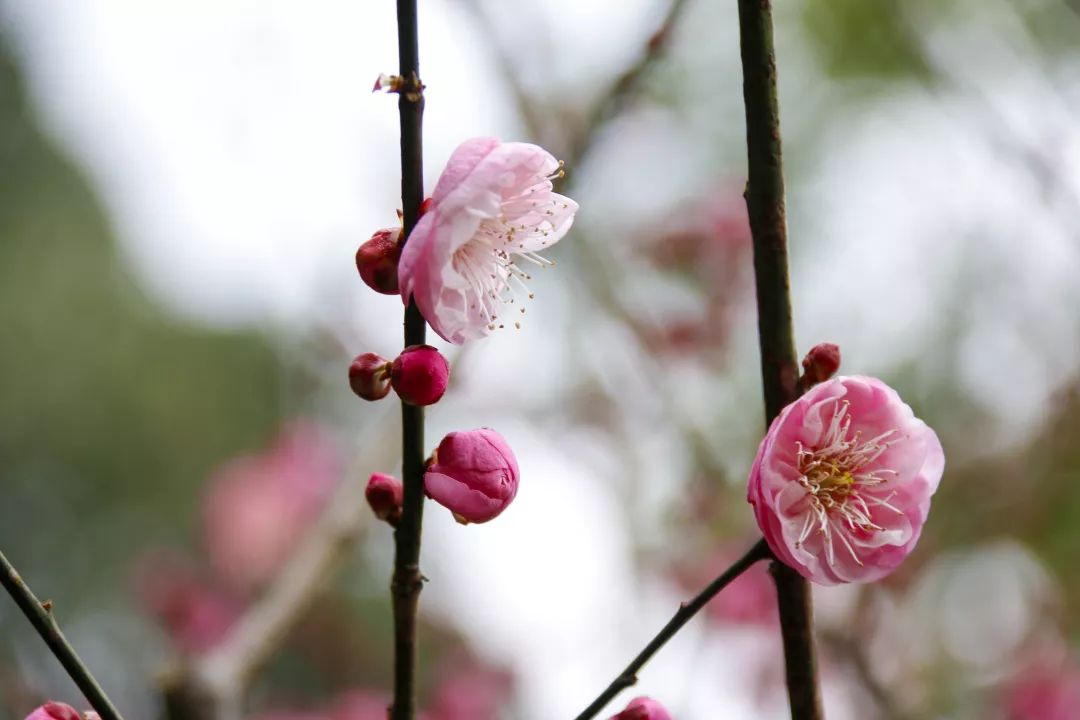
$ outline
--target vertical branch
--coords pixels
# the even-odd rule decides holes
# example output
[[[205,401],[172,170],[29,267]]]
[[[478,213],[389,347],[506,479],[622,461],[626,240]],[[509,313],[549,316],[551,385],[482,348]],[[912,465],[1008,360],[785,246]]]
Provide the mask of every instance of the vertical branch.
[[[793,332],[788,266],[785,204],[775,58],[770,0],[739,0],[740,43],[744,83],[748,156],[748,180],[745,194],[752,233],[762,375],[767,426],[798,394],[798,374]],[[817,720],[822,717],[813,644],[811,599],[807,581],[782,563],[774,561],[771,572],[776,585],[785,658],[786,678],[792,716],[795,720]]]
[[[122,720],[121,716],[64,635],[52,614],[50,603],[41,603],[4,555],[0,552],[0,583],[8,592],[90,704],[103,720]]]
[[[415,673],[417,608],[423,580],[419,567],[423,506],[424,438],[424,412],[422,408],[402,402],[402,466],[404,490],[403,513],[395,532],[395,562],[391,585],[394,619],[394,695],[391,720],[411,720],[415,717],[416,703]],[[402,83],[399,94],[401,145],[403,236],[406,240],[417,222],[423,197],[422,139],[423,89],[419,76],[417,2],[413,0],[397,0],[397,14],[400,74]],[[425,321],[411,297],[404,316],[404,345],[424,344],[426,333]]]

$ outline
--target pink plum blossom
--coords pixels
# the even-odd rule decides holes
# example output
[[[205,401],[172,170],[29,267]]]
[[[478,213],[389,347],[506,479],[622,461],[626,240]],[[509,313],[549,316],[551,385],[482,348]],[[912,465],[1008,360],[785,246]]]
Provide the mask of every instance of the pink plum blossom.
[[[431,713],[434,720],[496,720],[503,717],[501,711],[506,705],[513,689],[513,676],[508,671],[486,665],[466,652],[452,652],[443,657],[437,672],[431,707]]]
[[[377,230],[368,241],[364,242],[356,252],[355,260],[358,271],[363,281],[372,289],[382,294],[395,295],[399,293],[398,276],[398,264],[401,252],[400,239],[402,231],[400,227]]]
[[[49,701],[37,708],[26,717],[26,720],[82,720],[82,716],[72,707],[66,704],[52,701]]]
[[[388,709],[392,703],[391,698],[386,694],[364,689],[352,689],[339,696],[334,703],[329,715],[330,720],[385,720],[388,716]]]
[[[888,575],[912,551],[918,539],[944,468],[944,454],[937,436],[888,385],[872,377],[840,376],[816,386],[781,412],[762,441],[749,476],[748,494],[758,525],[775,556],[807,578],[822,585],[873,581]]]
[[[401,354],[393,361],[390,374],[392,387],[402,400],[413,405],[424,406],[433,404],[441,398],[447,388],[450,369],[447,361],[436,348],[428,345],[414,345],[405,348]]]
[[[340,477],[342,460],[336,445],[315,425],[295,422],[284,429],[272,447],[260,452],[235,458],[219,468],[212,478],[203,505],[203,537],[210,564],[223,582],[242,592],[253,590],[273,577],[323,510]]]
[[[553,192],[552,179],[561,175],[561,165],[550,153],[533,144],[500,141],[491,137],[467,140],[455,150],[436,185],[430,211],[423,215],[406,241],[398,267],[401,296],[407,304],[411,295],[430,326],[445,340],[457,344],[484,336],[512,321],[525,309],[508,307],[516,290],[531,296],[523,283],[532,276],[518,265],[519,260],[541,267],[554,264],[537,254],[560,240],[569,231],[578,206],[573,200]]]
[[[657,701],[644,695],[632,700],[623,711],[614,716],[609,720],[673,720],[672,715]]]
[[[1008,720],[1075,720],[1080,714],[1080,666],[1068,660],[1058,662],[1038,662],[1018,673],[1005,687],[1005,699],[1006,716]]]
[[[515,497],[518,488],[519,472],[515,456],[504,438],[497,432],[487,427],[468,431],[453,432],[444,437],[433,456],[433,460],[424,476],[425,490],[430,497],[452,511],[460,523],[480,523],[488,521],[499,515]]]
[[[134,588],[141,605],[159,622],[177,648],[185,654],[194,655],[209,650],[225,638],[242,611],[240,604],[209,583],[192,563],[182,556],[167,550],[154,549],[139,557],[134,574]]]

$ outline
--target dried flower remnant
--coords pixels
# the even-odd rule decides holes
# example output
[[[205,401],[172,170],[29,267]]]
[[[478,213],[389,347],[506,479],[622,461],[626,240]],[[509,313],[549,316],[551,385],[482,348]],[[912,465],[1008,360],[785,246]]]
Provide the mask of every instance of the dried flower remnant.
[[[661,703],[649,697],[641,696],[632,700],[623,711],[614,716],[609,720],[673,720],[672,716]]]
[[[395,391],[404,402],[414,405],[424,406],[436,403],[444,394],[448,384],[450,371],[449,364],[436,348],[428,345],[415,345],[406,348],[393,362],[391,368],[391,383]]]
[[[433,192],[431,209],[423,215],[405,244],[399,265],[399,285],[404,303],[412,297],[429,324],[445,340],[457,344],[482,337],[510,323],[520,327],[519,315],[525,311],[518,299],[532,296],[524,282],[532,277],[518,262],[544,267],[554,264],[538,254],[561,239],[570,228],[578,206],[573,200],[553,192],[552,179],[562,175],[561,163],[537,145],[479,137],[463,143],[454,151]]]
[[[748,480],[748,495],[758,524],[775,556],[807,578],[823,585],[877,580],[892,572],[915,547],[944,468],[944,454],[936,434],[911,411],[894,390],[878,379],[860,376],[840,376],[819,385],[781,411],[761,443]]]
[[[487,522],[502,513],[517,494],[519,474],[516,458],[504,438],[489,427],[467,431],[452,432],[443,438],[424,476],[425,490],[432,499],[451,510],[457,520],[463,524]]]

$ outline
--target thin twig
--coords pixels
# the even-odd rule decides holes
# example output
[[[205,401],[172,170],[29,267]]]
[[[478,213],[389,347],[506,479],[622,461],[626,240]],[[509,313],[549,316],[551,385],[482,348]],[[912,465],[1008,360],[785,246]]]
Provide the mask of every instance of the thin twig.
[[[170,670],[163,679],[168,716],[174,720],[233,720],[239,717],[246,688],[303,616],[352,549],[364,526],[365,508],[362,484],[350,479],[345,481],[330,499],[323,515],[262,596],[244,614],[221,643],[204,655]]]
[[[575,720],[591,720],[617,695],[623,690],[637,683],[637,674],[659,649],[669,640],[714,597],[731,582],[757,562],[772,557],[767,545],[762,539],[690,601],[682,603],[676,613],[663,628],[595,700],[578,716]]]
[[[752,234],[766,427],[798,394],[798,376],[791,308],[782,154],[771,7],[771,0],[739,0],[740,44],[744,83],[748,156],[748,180],[745,193]],[[796,720],[818,720],[822,717],[813,640],[811,598],[807,581],[783,563],[774,562],[771,571],[777,590],[785,660],[786,677],[792,717]]]
[[[668,9],[657,28],[649,38],[639,59],[622,73],[601,96],[589,114],[583,130],[575,139],[570,148],[566,160],[571,167],[577,167],[594,144],[596,134],[611,118],[622,112],[630,100],[636,96],[647,72],[663,55],[676,26],[689,4],[688,0],[671,0]]]
[[[395,560],[391,584],[394,618],[394,697],[391,715],[392,720],[414,720],[416,709],[415,673],[417,650],[416,626],[419,595],[424,581],[419,566],[424,495],[423,486],[424,460],[424,408],[402,402],[402,465],[404,492],[402,517],[395,531]],[[422,145],[423,87],[419,73],[417,0],[397,0],[397,15],[400,75],[402,82],[399,97],[401,144],[403,235],[406,240],[417,222],[423,197]],[[404,346],[423,344],[426,338],[426,323],[415,303],[411,298],[404,317]]]
[[[51,602],[41,603],[20,575],[4,555],[0,552],[0,582],[8,592],[90,704],[103,720],[122,720],[121,716],[62,632],[54,616]]]

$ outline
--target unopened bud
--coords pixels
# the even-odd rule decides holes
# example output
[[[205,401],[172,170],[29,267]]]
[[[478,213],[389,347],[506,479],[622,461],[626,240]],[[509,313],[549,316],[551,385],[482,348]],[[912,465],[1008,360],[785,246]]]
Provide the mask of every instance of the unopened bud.
[[[401,516],[403,503],[403,484],[399,479],[393,476],[381,473],[373,473],[370,477],[365,492],[365,497],[376,517],[395,526]]]
[[[43,705],[35,709],[31,714],[27,716],[26,720],[81,720],[80,714],[72,707],[64,703],[49,701]]]
[[[365,353],[355,357],[349,368],[349,383],[354,393],[363,399],[371,401],[382,399],[390,392],[390,362],[384,358],[374,353]]]
[[[382,294],[395,295],[399,293],[398,276],[398,263],[401,252],[400,242],[401,228],[387,228],[376,231],[369,240],[363,243],[356,252],[356,266],[363,281],[372,289]]]
[[[671,715],[657,700],[643,696],[632,700],[623,711],[614,716],[609,720],[673,720]]]
[[[413,405],[424,406],[434,404],[443,396],[447,387],[450,369],[448,363],[438,350],[428,345],[415,345],[406,348],[392,363],[391,382],[395,391],[405,402]]]
[[[839,347],[832,343],[820,343],[812,348],[802,361],[804,376],[799,380],[804,390],[814,385],[825,381],[832,377],[839,368],[841,360]]]
[[[462,524],[487,522],[500,514],[513,500],[518,490],[519,470],[513,453],[505,439],[498,433],[488,428],[481,428],[476,430],[453,432],[444,437],[434,454],[434,461],[430,463],[424,477],[425,490],[429,497],[450,510]]]

